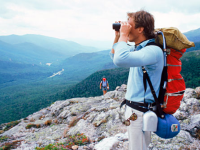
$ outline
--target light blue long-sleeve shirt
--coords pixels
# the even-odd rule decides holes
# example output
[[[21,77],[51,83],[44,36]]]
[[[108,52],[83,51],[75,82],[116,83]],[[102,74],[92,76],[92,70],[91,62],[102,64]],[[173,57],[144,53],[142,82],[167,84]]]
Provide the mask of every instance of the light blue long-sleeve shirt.
[[[143,77],[142,66],[144,66],[149,76],[157,96],[158,96],[159,92],[161,78],[161,74],[163,69],[164,61],[162,49],[159,47],[154,45],[150,45],[146,46],[147,42],[148,43],[156,41],[154,39],[150,39],[142,42],[135,48],[135,46],[130,46],[125,42],[121,42],[115,43],[113,46],[114,51],[115,49],[115,54],[110,53],[113,60],[114,64],[120,67],[130,67],[129,76],[128,75],[127,91],[125,97],[128,100],[136,102],[144,102],[144,94]],[[152,94],[149,86],[147,81],[147,89],[145,95],[145,102],[151,103],[155,101]]]

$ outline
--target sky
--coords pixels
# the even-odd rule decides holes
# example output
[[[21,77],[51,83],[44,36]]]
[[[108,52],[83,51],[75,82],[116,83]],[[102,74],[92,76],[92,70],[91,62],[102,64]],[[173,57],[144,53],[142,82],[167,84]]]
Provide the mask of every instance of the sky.
[[[0,0],[0,36],[14,34],[18,35],[31,34],[36,34],[48,36],[77,42],[83,45],[94,46],[102,48],[107,48],[111,46],[114,38],[114,31],[112,28],[112,24],[116,21],[127,21],[127,12],[134,12],[142,9],[151,13],[155,19],[155,28],[177,27],[182,33],[200,28],[200,0],[194,0],[187,1],[179,0],[141,0],[137,1],[133,0]]]

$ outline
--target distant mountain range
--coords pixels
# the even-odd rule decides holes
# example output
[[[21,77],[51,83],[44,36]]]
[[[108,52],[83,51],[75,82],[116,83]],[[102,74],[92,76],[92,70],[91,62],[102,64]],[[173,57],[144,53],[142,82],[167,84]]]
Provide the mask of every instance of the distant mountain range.
[[[93,47],[83,46],[79,44],[74,42],[56,38],[39,35],[27,34],[29,35],[24,35],[20,36],[18,35],[0,36],[0,43],[1,53],[0,60],[4,59],[8,60],[9,59],[17,60],[17,59],[18,55],[20,57],[18,60],[23,60],[23,63],[33,63],[26,60],[29,59],[31,60],[29,61],[36,60],[32,62],[34,62],[38,63],[38,61],[49,62],[54,61],[58,59],[64,59],[68,57],[70,57],[79,53],[92,52],[100,51],[98,49]],[[11,56],[7,54],[7,53],[11,54]],[[8,57],[4,57],[6,56],[10,56],[10,58]],[[12,56],[15,55],[16,57]]]
[[[62,55],[62,54],[51,51],[36,45],[31,43],[26,43],[18,44],[14,45],[10,44],[0,41],[0,54],[1,52],[0,59],[1,61],[5,61],[17,63],[31,64],[44,65],[49,62],[54,62],[58,60],[64,59]]]
[[[200,50],[200,28],[197,28],[199,29],[189,31],[189,32],[184,33],[184,34],[188,39],[189,40],[195,43],[195,47],[190,47],[192,48],[187,49],[187,52],[196,50]]]
[[[192,30],[184,33],[184,34],[188,39],[189,40],[193,42],[200,42],[200,28],[197,29],[193,30]]]
[[[6,87],[7,85],[11,85],[17,82],[17,84],[23,81],[23,83],[28,82],[32,80],[37,81],[47,78],[53,74],[63,69],[65,69],[60,79],[61,80],[65,79],[70,80],[75,80],[77,82],[83,79],[90,74],[100,69],[104,69],[108,68],[105,59],[110,57],[109,56],[105,57],[107,52],[102,55],[101,56],[101,52],[96,54],[91,52],[96,52],[100,51],[97,48],[84,46],[74,42],[40,35],[30,35],[18,36],[20,35],[0,36],[0,62],[1,60],[0,69],[0,77],[1,79],[0,83],[4,83],[4,85],[0,84],[0,87]],[[84,54],[94,59],[102,56],[104,59],[104,61],[100,61],[99,65],[94,67],[91,65],[96,61],[93,62],[84,60],[84,62],[76,63],[77,59],[81,61]],[[85,62],[90,62],[85,68]],[[79,54],[78,57],[74,55]],[[78,76],[75,76],[77,72]],[[86,75],[81,75],[84,73]],[[89,56],[92,55],[92,57]]]

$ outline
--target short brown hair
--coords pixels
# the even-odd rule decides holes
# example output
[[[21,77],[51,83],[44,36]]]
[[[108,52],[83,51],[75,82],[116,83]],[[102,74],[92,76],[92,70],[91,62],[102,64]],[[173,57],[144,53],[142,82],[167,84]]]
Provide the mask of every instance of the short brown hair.
[[[135,24],[135,28],[142,27],[144,27],[144,31],[143,32],[146,38],[149,39],[153,38],[155,37],[154,30],[154,19],[153,15],[152,15],[149,13],[143,10],[135,12],[129,13],[131,12],[127,13],[128,17],[130,17],[134,19]]]

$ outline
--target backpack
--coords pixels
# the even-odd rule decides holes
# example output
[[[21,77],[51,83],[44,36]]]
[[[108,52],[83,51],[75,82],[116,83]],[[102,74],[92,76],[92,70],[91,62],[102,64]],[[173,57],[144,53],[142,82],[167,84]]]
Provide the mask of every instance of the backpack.
[[[171,114],[175,113],[178,108],[180,107],[180,103],[183,98],[184,94],[186,88],[184,80],[180,73],[181,71],[181,64],[182,66],[180,59],[185,52],[187,47],[188,48],[194,46],[194,43],[189,41],[188,40],[177,28],[164,28],[160,29],[156,29],[157,34],[155,42],[157,43],[153,44],[147,44],[147,46],[150,45],[156,45],[162,48],[164,56],[164,66],[163,71],[161,77],[160,89],[158,98],[157,98],[154,90],[150,80],[146,71],[144,67],[142,67],[143,71],[143,76],[144,88],[146,88],[146,81],[148,81],[150,88],[156,103],[157,108],[156,113],[159,117],[163,118],[164,117],[164,113],[167,114]]]

